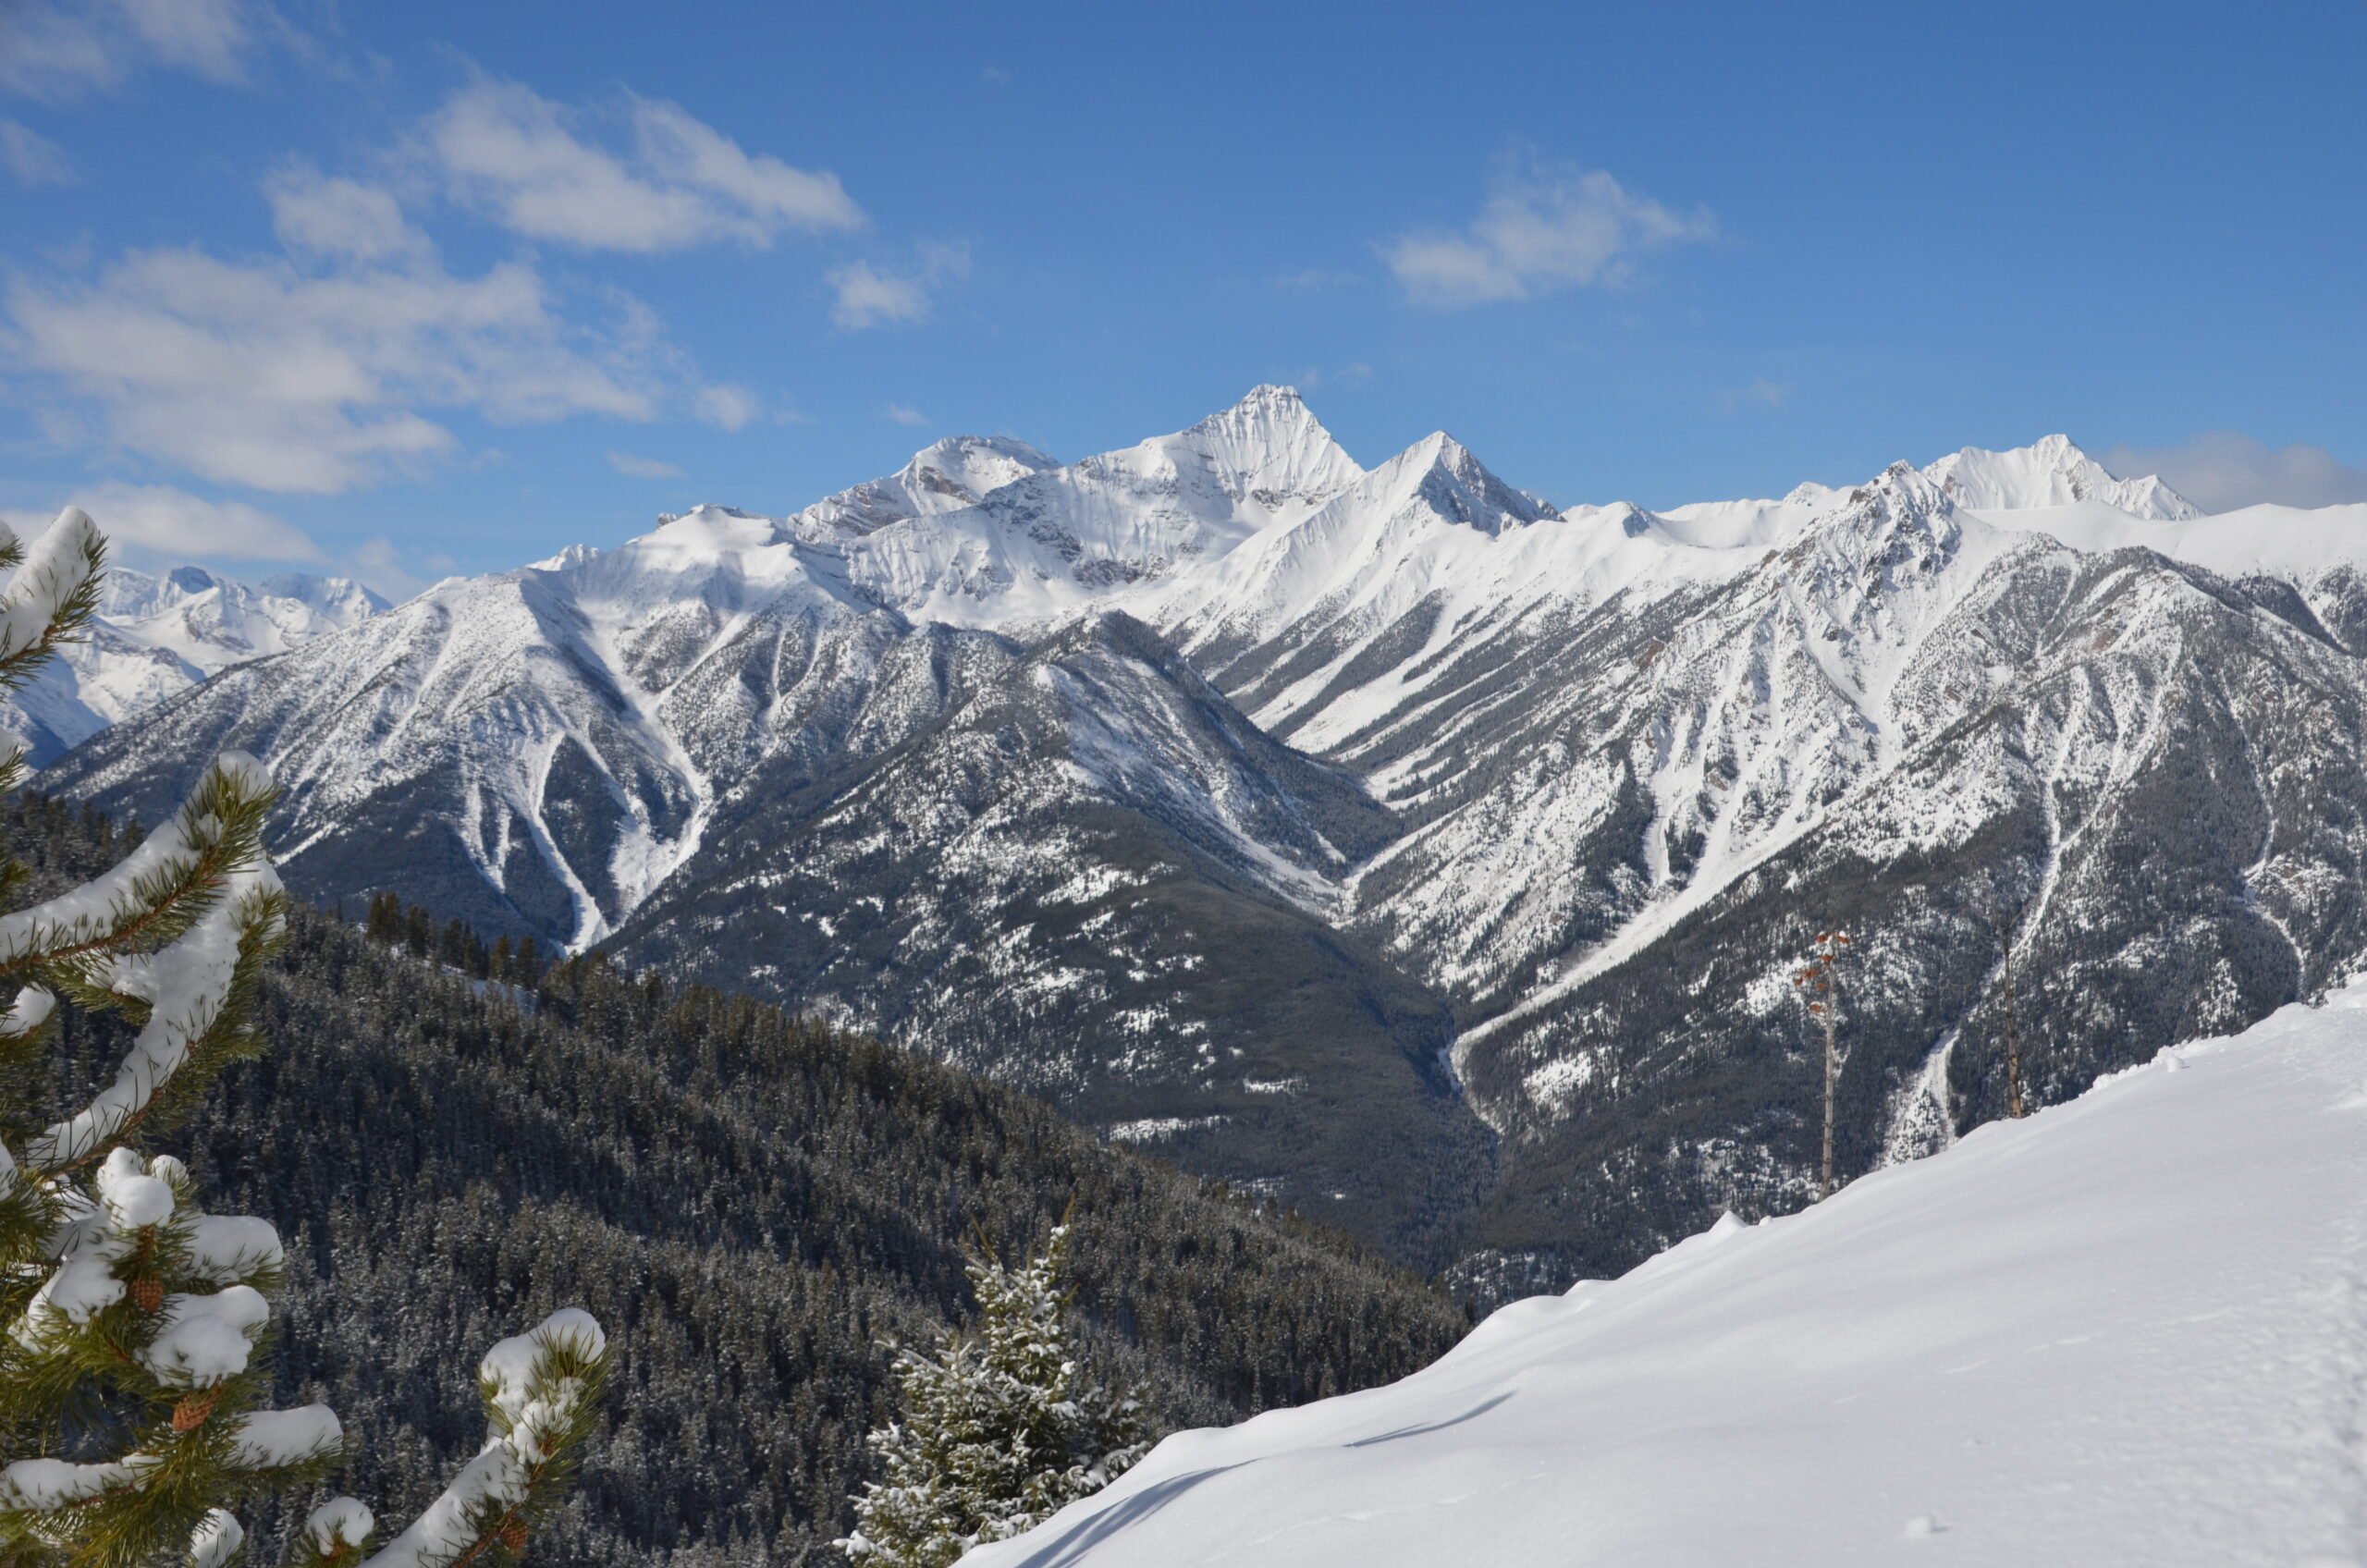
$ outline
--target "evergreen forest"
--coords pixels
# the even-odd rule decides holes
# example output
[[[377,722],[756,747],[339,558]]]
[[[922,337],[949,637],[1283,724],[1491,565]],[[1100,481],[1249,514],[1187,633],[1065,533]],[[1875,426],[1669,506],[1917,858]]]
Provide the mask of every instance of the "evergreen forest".
[[[373,928],[299,905],[259,998],[265,1054],[224,1074],[185,1132],[164,1137],[219,1209],[267,1218],[288,1249],[276,1370],[282,1402],[325,1399],[343,1416],[352,1452],[335,1486],[364,1489],[398,1522],[430,1501],[484,1433],[466,1376],[482,1346],[569,1304],[591,1310],[616,1354],[606,1427],[587,1455],[580,1491],[533,1552],[545,1564],[833,1563],[868,1464],[864,1434],[894,1409],[893,1343],[923,1343],[972,1312],[963,1250],[1024,1255],[1074,1205],[1070,1274],[1087,1357],[1097,1377],[1146,1388],[1158,1427],[1206,1425],[1392,1380],[1434,1360],[1469,1327],[1466,1310],[1414,1275],[1316,1223],[1079,1132],[1041,1103],[918,1055],[722,993],[620,970],[595,954],[551,963],[413,911],[373,911]],[[0,822],[43,897],[111,865],[133,841],[100,814],[26,792],[0,810]],[[111,1070],[128,1037],[117,1020],[69,1011],[58,1069],[85,1084]],[[311,1499],[255,1520],[254,1560],[278,1559]]]

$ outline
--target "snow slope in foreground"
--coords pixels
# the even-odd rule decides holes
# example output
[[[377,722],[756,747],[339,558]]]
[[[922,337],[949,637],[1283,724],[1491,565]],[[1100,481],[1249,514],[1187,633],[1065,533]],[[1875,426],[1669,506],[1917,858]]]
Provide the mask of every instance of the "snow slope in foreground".
[[[2313,1010],[2292,1005],[2237,1038],[2190,1044],[2026,1121],[1986,1125],[1944,1154],[1871,1175],[1811,1211],[1752,1227],[1729,1219],[1616,1280],[1506,1306],[1441,1363],[1396,1385],[1170,1439],[1122,1482],[1024,1537],[965,1557],[964,1568],[1288,1564],[1295,1568],[1428,1568],[1440,1564],[2203,1564],[2367,1562],[2367,982]]]

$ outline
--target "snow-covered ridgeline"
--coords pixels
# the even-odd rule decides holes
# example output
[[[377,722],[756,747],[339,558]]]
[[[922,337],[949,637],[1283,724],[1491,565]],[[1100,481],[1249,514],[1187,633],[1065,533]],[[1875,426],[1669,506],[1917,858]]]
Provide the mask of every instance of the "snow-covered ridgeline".
[[[2367,1500],[2356,1439],[2367,1402],[2367,1226],[2356,1200],[2367,1179],[2367,985],[2353,985],[2320,1009],[2288,1007],[2240,1036],[2185,1046],[2025,1121],[1989,1123],[1944,1154],[1866,1178],[1814,1209],[1749,1227],[1729,1219],[1619,1278],[1502,1308],[1438,1365],[1396,1385],[1170,1439],[1120,1482],[1022,1538],[979,1550],[978,1568],[1159,1568],[1215,1562],[1298,1568],[1425,1568],[1442,1562],[1889,1564],[1916,1552],[2001,1568],[2037,1562],[2189,1565],[2350,1562]]]
[[[816,686],[865,681],[882,638],[916,620],[993,628],[1034,637],[1075,616],[1121,609],[1150,620],[1208,668],[1241,648],[1288,651],[1236,693],[1257,722],[1303,749],[1336,755],[1387,796],[1410,801],[1439,781],[1438,744],[1367,761],[1390,731],[1431,727],[1458,745],[1489,705],[1409,674],[1481,630],[1560,621],[1616,598],[1642,604],[1726,583],[1764,567],[1767,550],[1836,531],[1866,494],[1804,485],[1783,502],[1721,503],[1653,515],[1625,505],[1560,511],[1501,482],[1453,438],[1433,435],[1367,474],[1287,388],[1266,387],[1186,431],[1066,465],[1009,438],[959,437],[924,449],[903,469],[777,520],[708,506],[613,550],[574,548],[521,571],[438,584],[392,624],[324,653],[318,692],[279,729],[304,730],[282,771],[303,793],[294,849],[337,835],[343,813],[449,757],[463,769],[466,835],[478,872],[503,895],[524,853],[539,864],[528,879],[574,906],[568,938],[599,940],[698,851],[723,786],[828,699]],[[29,693],[39,729],[70,743],[233,659],[282,651],[374,609],[349,583],[261,596],[185,571],[160,582],[124,576],[112,624],[142,653],[92,651],[81,693]],[[2118,482],[2058,436],[2015,453],[1958,452],[1923,471],[1924,491],[1998,507],[2125,505],[2120,526],[2170,530],[2195,512],[2156,480]],[[790,701],[755,702],[730,670],[785,622],[803,623],[809,665]],[[569,796],[576,757],[600,778],[613,823],[588,835],[596,864],[561,845],[568,826],[543,820],[554,766]],[[1846,704],[1859,709],[1889,672],[1819,661]]]
[[[124,568],[109,569],[89,639],[67,644],[28,689],[0,701],[0,726],[22,737],[34,766],[44,765],[103,729],[131,717],[230,666],[279,653],[352,625],[388,606],[386,600],[350,579],[287,573],[251,586],[190,565],[153,575]]]

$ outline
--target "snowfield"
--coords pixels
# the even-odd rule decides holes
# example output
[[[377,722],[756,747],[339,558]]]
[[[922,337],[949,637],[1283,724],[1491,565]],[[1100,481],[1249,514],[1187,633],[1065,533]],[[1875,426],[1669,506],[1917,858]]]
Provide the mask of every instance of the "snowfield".
[[[1441,1564],[1780,1564],[2337,1565],[2367,1561],[2367,982],[2354,982],[2317,1009],[2289,1005],[2238,1037],[2189,1043],[2024,1121],[1984,1125],[1942,1154],[1867,1176],[1816,1208],[1751,1227],[1729,1218],[1615,1280],[1507,1305],[1434,1366],[1396,1385],[1169,1439],[1122,1481],[1024,1537],[972,1553],[964,1568],[1160,1568],[1240,1563],[1332,1568],[1432,1568]]]

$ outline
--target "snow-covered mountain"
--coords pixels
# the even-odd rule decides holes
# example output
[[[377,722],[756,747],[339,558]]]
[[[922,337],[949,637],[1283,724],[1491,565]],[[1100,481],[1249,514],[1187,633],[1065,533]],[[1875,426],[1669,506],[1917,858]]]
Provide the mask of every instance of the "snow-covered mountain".
[[[276,654],[347,627],[386,607],[386,601],[350,579],[296,574],[276,576],[253,586],[185,565],[156,576],[125,569],[110,569],[88,641],[73,643],[28,689],[0,700],[0,726],[22,739],[32,765],[44,766],[101,729],[137,714],[230,666]]]
[[[2366,960],[2367,507],[2203,517],[2155,479],[2116,480],[2060,437],[1761,501],[1556,508],[1502,481],[1443,434],[1365,471],[1288,390],[1268,387],[1184,432],[1065,465],[1012,441],[940,442],[901,471],[779,520],[705,507],[625,545],[460,582],[280,656],[243,665],[65,758],[44,782],[151,815],[221,745],[270,755],[285,786],[278,846],[290,883],[319,897],[390,890],[497,931],[606,948],[889,1032],[1032,1087],[1194,1166],[1331,1216],[1492,1292],[1624,1266],[1725,1207],[1781,1211],[1811,1187],[1820,1074],[1783,980],[1815,929],[1855,929],[1842,1157],[1849,1174],[1937,1146],[1998,1109],[2007,1009],[2030,1038],[2033,1090],[2051,1100],[2172,1040],[2238,1026]]]
[[[2116,478],[2061,435],[2054,434],[2028,447],[2002,453],[1966,447],[1926,467],[1923,474],[1959,505],[1976,509],[2018,510],[2093,502],[2145,521],[2187,521],[2201,516],[2199,509],[2153,475],[2126,481]]]
[[[1120,1481],[1017,1539],[975,1550],[977,1568],[1429,1568],[1440,1562],[1871,1565],[1932,1558],[2004,1568],[2043,1562],[2196,1568],[2355,1561],[2366,1493],[2357,1448],[2367,1322],[2358,1195],[2367,1176],[2367,986],[2349,987],[2321,1011],[2291,1007],[2238,1038],[2189,1045],[2026,1121],[1994,1123],[1939,1158],[1876,1174],[1808,1211],[1750,1226],[1730,1216],[1626,1273],[1501,1309],[1441,1361],[1398,1384],[1170,1438]]]

